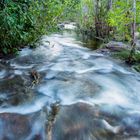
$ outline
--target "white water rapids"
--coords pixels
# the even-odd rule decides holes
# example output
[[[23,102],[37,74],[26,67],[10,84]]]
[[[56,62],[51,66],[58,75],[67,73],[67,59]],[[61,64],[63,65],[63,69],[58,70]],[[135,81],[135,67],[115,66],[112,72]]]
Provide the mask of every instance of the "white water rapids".
[[[2,102],[0,108],[0,140],[47,140],[46,124],[45,123],[47,119],[46,110],[49,110],[52,103],[59,102],[60,104],[60,110],[56,116],[56,120],[53,126],[52,135],[52,140],[140,140],[140,74],[131,70],[122,63],[84,47],[83,46],[82,42],[76,40],[71,32],[64,32],[61,34],[53,34],[49,36],[43,36],[39,46],[35,49],[31,49],[27,48],[23,49],[17,57],[9,60],[0,60],[0,86],[2,86],[5,81],[6,88],[0,87],[0,98]],[[23,86],[19,79],[16,84],[9,84],[11,79],[19,77],[24,81],[28,81],[29,71],[32,69],[36,70],[41,76],[41,80],[39,84],[35,86],[30,96],[24,97],[24,92],[22,89],[24,100],[16,105],[8,102],[10,91],[19,96],[21,91],[17,89],[18,82],[22,87]],[[15,127],[19,128],[20,132],[17,130],[14,131]],[[74,28],[72,24],[70,28]]]

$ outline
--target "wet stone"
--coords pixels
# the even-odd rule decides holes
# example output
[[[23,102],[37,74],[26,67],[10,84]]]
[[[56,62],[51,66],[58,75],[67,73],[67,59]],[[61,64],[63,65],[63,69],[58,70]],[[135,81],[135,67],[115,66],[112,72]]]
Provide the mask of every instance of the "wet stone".
[[[29,81],[25,78],[22,76],[22,77],[18,75],[15,75],[15,76],[8,78],[0,82],[0,104],[5,103],[13,105],[17,105],[25,102],[32,99],[34,96],[33,91],[29,89],[30,85],[30,81]]]
[[[104,135],[108,132],[103,128],[102,127],[103,125],[101,119],[99,115],[99,110],[96,110],[91,106],[87,104],[81,103],[77,103],[77,104],[66,106],[61,107],[60,112],[57,117],[56,119],[56,123],[54,124],[53,133],[53,140],[73,140],[71,139],[77,140],[75,139],[84,140],[90,139],[92,140],[101,138],[100,134]]]
[[[113,118],[110,113],[110,116],[104,113],[100,110],[99,106],[92,106],[85,103],[79,103],[75,104],[66,106],[62,106],[59,113],[58,113],[55,124],[53,125],[52,134],[52,139],[55,140],[88,140],[86,139],[95,140],[130,140],[130,136],[140,137],[135,135],[137,134],[135,133],[134,132],[131,136],[130,135],[126,135],[126,131],[127,125],[121,122],[121,118],[119,121],[118,118]],[[115,123],[110,123],[113,122]]]
[[[110,41],[109,43],[104,46],[111,51],[116,51],[129,50],[130,48],[130,46],[121,42]]]
[[[140,75],[127,69],[127,67],[118,62],[116,62],[110,58],[101,54],[107,54],[113,51],[119,51],[129,49],[121,43],[112,42],[99,54],[94,52],[89,49],[82,47],[85,42],[77,42],[74,34],[70,31],[63,34],[55,34],[48,36],[43,36],[38,48],[32,49],[27,48],[23,49],[18,56],[7,61],[0,60],[0,136],[0,140],[140,140],[140,98],[139,94],[140,88],[140,82],[138,79]],[[59,106],[50,106],[54,102],[59,101]],[[67,27],[73,28],[73,24]]]
[[[18,64],[16,65],[26,66],[30,66],[32,64],[38,64],[45,60],[45,56],[41,55],[26,55],[28,56],[24,56],[14,59],[13,58],[13,63]]]
[[[68,104],[80,99],[85,100],[90,97],[94,97],[94,96],[98,95],[98,93],[101,89],[101,87],[93,81],[89,81],[89,80],[85,78],[84,80],[84,76],[80,76],[74,77],[73,73],[69,74],[60,72],[61,73],[58,73],[50,79],[47,79],[46,77],[46,83],[40,86],[38,90],[38,92],[53,98],[56,100],[60,100],[61,102],[61,104]]]
[[[25,136],[31,132],[31,128],[30,123],[28,117],[16,114],[2,113],[4,114],[0,114],[0,127],[2,130],[0,132],[0,139],[5,140],[5,139],[14,140],[14,138],[16,139],[20,139],[20,138]]]
[[[41,112],[36,112],[31,114],[23,115],[11,113],[4,113],[0,114],[0,140],[17,140],[44,140],[45,137],[43,132],[45,132],[45,116],[46,112],[45,112],[39,111]]]

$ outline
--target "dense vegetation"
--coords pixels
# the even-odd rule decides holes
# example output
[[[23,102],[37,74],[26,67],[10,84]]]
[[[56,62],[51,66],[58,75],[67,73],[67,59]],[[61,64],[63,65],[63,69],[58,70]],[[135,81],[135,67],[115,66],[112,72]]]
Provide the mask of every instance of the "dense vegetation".
[[[109,35],[113,37],[114,37],[119,40],[130,40],[130,34],[131,36],[130,29],[131,31],[131,26],[133,22],[135,14],[136,14],[137,25],[140,24],[140,1],[136,0],[135,3],[131,0],[82,0],[80,8],[81,12],[82,10],[81,15],[79,21],[81,27],[86,29],[91,28],[93,28],[96,34],[96,36],[104,37],[108,37],[105,35]],[[138,26],[138,31],[140,31],[140,29]],[[104,32],[107,30],[109,32]],[[120,36],[121,34],[121,38]]]
[[[61,20],[62,17],[66,17],[68,14],[70,9],[74,9],[75,6],[78,1],[64,0],[12,0],[2,0],[0,3],[0,53],[8,54],[9,53],[15,53],[19,50],[18,49],[25,45],[30,44],[36,40],[43,34],[45,34],[54,30],[58,21],[62,21]],[[71,11],[74,12],[76,11]]]
[[[96,38],[103,41],[103,42],[107,42],[110,40],[118,41],[122,41],[130,45],[131,47],[130,52],[129,50],[126,57],[126,55],[124,56],[126,61],[130,64],[135,63],[140,63],[140,62],[137,56],[140,58],[140,54],[139,51],[136,51],[136,41],[140,36],[139,34],[140,30],[140,1],[138,0],[81,0],[81,7],[80,5],[81,14],[80,19],[79,17],[78,22],[83,33],[90,35],[90,37]],[[124,54],[123,52],[121,55]],[[120,53],[116,54],[119,55],[119,54]]]

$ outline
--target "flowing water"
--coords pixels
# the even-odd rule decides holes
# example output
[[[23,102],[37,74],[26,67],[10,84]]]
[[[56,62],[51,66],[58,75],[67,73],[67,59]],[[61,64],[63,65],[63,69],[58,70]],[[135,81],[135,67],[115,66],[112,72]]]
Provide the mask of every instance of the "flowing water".
[[[121,63],[116,61],[109,57],[84,47],[84,43],[80,41],[76,40],[75,34],[71,31],[64,31],[63,33],[53,34],[49,36],[43,36],[37,48],[33,49],[26,48],[22,50],[18,56],[9,60],[0,60],[0,140],[140,140],[140,74],[130,70],[129,68]],[[74,25],[66,25],[66,28],[74,28]],[[34,72],[36,75],[35,79],[30,75]],[[33,82],[33,80],[38,80],[38,82]]]

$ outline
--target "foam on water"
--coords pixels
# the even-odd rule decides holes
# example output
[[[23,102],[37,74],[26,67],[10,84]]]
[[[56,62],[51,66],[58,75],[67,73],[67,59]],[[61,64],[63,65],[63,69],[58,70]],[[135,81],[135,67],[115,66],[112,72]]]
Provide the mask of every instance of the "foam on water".
[[[53,101],[51,101],[49,97],[45,96],[47,97],[39,97],[35,100],[30,103],[27,103],[23,105],[19,105],[14,107],[8,107],[4,108],[6,107],[1,107],[0,109],[0,113],[13,113],[24,114],[28,114],[36,112],[40,110],[46,105],[46,108],[48,104],[48,107],[50,103],[53,103]]]
[[[64,24],[64,28],[67,29],[74,30],[76,28],[75,23],[70,23],[72,24]]]
[[[126,87],[132,84],[128,79],[123,79],[127,82],[123,86],[120,82],[116,80],[114,76],[106,76],[106,74],[111,74],[114,72],[119,73],[120,79],[122,78],[121,75],[126,75],[129,77],[134,74],[121,66],[112,61],[112,60],[105,57],[101,54],[95,53],[86,48],[82,48],[81,44],[77,44],[75,39],[69,35],[65,36],[56,34],[49,36],[42,36],[42,44],[37,48],[32,51],[29,49],[25,49],[21,51],[19,57],[12,61],[11,66],[15,69],[14,73],[17,75],[22,75],[24,70],[31,69],[41,61],[44,62],[36,69],[41,72],[46,71],[53,71],[54,75],[54,81],[47,81],[47,84],[42,85],[39,89],[39,93],[52,97],[55,100],[57,94],[57,98],[61,99],[62,103],[66,104],[72,102],[72,103],[81,100],[81,98],[78,99],[75,93],[79,92],[82,97],[83,92],[91,92],[90,88],[92,89],[93,84],[86,89],[87,85],[81,77],[80,79],[76,78],[73,80],[67,79],[69,82],[60,80],[55,81],[55,76],[59,74],[59,72],[64,72],[73,73],[72,77],[86,75],[85,78],[89,80],[89,82],[97,83],[101,88],[101,90],[98,96],[97,95],[93,98],[84,95],[85,97],[82,101],[90,100],[94,104],[115,104],[125,106],[133,105],[132,100],[138,96],[139,82],[135,81],[137,87],[133,88],[134,87]],[[18,59],[24,58],[26,56],[28,61],[33,56],[38,56],[34,61],[34,64],[30,63],[26,65],[24,64],[15,63],[15,60],[18,62]],[[130,100],[130,90],[133,90],[133,93],[131,93],[133,97]],[[1,71],[0,76],[1,77],[3,76],[5,71]],[[38,60],[39,56],[44,56],[39,61]],[[46,77],[46,81],[47,79],[49,77]],[[66,77],[64,76],[62,79]],[[56,89],[56,91],[53,90]]]
[[[44,107],[50,107],[50,104],[59,101],[62,106],[66,106],[75,104],[79,102],[89,104],[93,106],[98,106],[101,110],[107,114],[116,116],[122,118],[116,124],[112,124],[103,117],[100,121],[102,127],[112,133],[117,134],[121,126],[134,129],[140,129],[140,125],[139,121],[140,117],[140,108],[139,110],[140,102],[140,75],[130,70],[125,66],[116,62],[110,58],[86,48],[83,48],[81,44],[77,41],[70,35],[66,34],[66,35],[55,34],[50,36],[43,36],[39,47],[35,49],[31,50],[27,48],[22,50],[19,56],[9,61],[10,63],[10,74],[23,76],[32,69],[34,69],[42,74],[42,80],[39,85],[35,87],[35,91],[38,96],[34,100],[21,105],[15,106],[0,107],[0,113],[9,113],[28,114],[36,112],[40,110]],[[32,139],[36,132],[42,131],[41,127],[44,125],[39,125],[45,121],[39,120],[34,124],[31,134],[27,138],[27,140]],[[4,78],[6,72],[6,68],[0,71],[0,79]],[[87,137],[83,140],[91,139],[92,140],[90,136],[86,135],[82,137]],[[1,94],[0,98],[5,100],[5,95]],[[0,119],[0,135],[2,132],[1,128],[2,123]],[[65,28],[73,28],[74,24],[69,26]],[[45,139],[45,134],[42,132],[43,139]],[[129,133],[128,129],[126,129],[127,133]],[[134,127],[131,125],[134,124]]]
[[[0,70],[0,79],[4,78],[6,73],[6,71],[4,70]]]
[[[50,97],[54,100],[57,99],[61,100],[61,104],[71,104],[80,101],[88,102],[94,104],[113,104],[124,106],[130,106],[134,105],[133,101],[135,98],[139,101],[138,97],[134,97],[138,95],[138,89],[139,81],[134,80],[136,87],[129,87],[133,83],[129,79],[125,77],[121,77],[125,75],[128,77],[134,77],[135,74],[114,62],[109,58],[105,57],[101,54],[95,53],[86,48],[82,48],[82,45],[76,44],[76,40],[74,38],[67,35],[66,37],[58,34],[56,34],[49,36],[42,36],[42,44],[31,52],[28,48],[21,51],[20,56],[16,60],[20,59],[25,56],[30,60],[31,57],[38,56],[38,57],[43,56],[39,62],[43,62],[38,64],[41,64],[36,69],[41,72],[45,71],[49,71],[47,74],[46,79],[47,83],[42,85],[38,89],[39,93],[46,95]],[[34,64],[20,65],[13,60],[12,59],[11,67],[14,67],[15,69],[14,73],[18,75],[22,75],[24,69],[32,69],[38,63],[38,59],[34,59]],[[92,93],[94,82],[100,87],[100,92],[95,97],[95,94],[92,98],[89,94],[94,94]],[[71,78],[64,75],[57,81],[57,76],[59,76],[59,72],[66,72],[69,76],[69,73],[73,73]],[[118,77],[123,80],[119,81],[117,80],[114,72],[116,72]],[[88,84],[85,79],[88,79],[89,83],[93,83],[93,85]],[[133,90],[132,94],[130,98],[130,91]],[[52,78],[55,80],[47,81]],[[86,92],[90,92],[87,95],[86,97]],[[63,81],[63,77],[67,79]],[[84,78],[78,78],[78,76],[82,77]],[[85,98],[78,98],[83,96]],[[123,81],[124,85],[120,82]],[[80,94],[77,96],[78,91]],[[125,84],[124,79],[127,82]],[[14,108],[9,110],[15,110]],[[115,75],[112,76],[113,72]],[[54,75],[49,75],[52,73]],[[45,103],[45,100],[42,101]],[[33,110],[35,109],[30,109]]]

